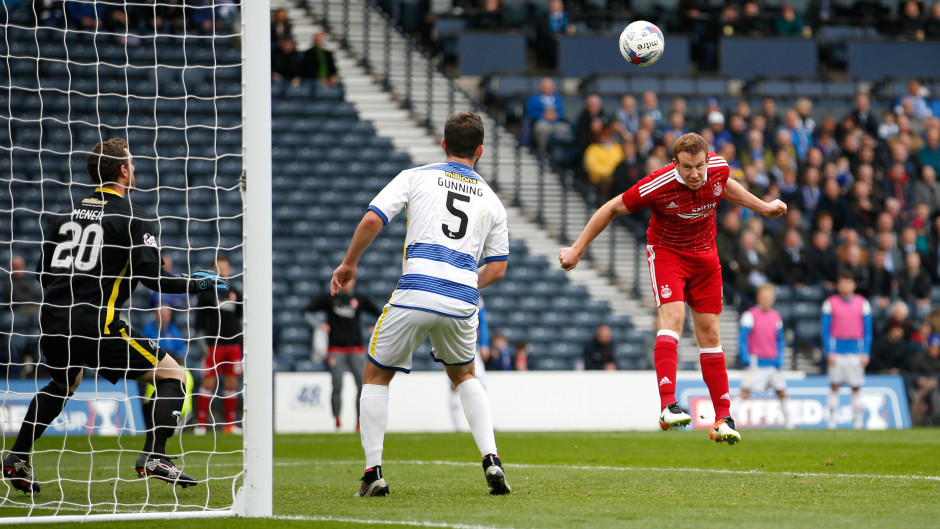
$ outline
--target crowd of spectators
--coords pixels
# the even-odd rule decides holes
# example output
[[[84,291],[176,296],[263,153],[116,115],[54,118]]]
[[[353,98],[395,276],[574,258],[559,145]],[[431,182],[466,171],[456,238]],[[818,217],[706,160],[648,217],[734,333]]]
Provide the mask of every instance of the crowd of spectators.
[[[394,20],[407,31],[417,34],[433,54],[442,48],[436,29],[440,18],[458,18],[466,21],[470,29],[525,29],[540,68],[553,69],[557,66],[557,40],[564,35],[595,32],[620,32],[631,20],[647,20],[657,24],[668,33],[680,33],[693,37],[693,53],[701,71],[716,70],[720,38],[734,36],[811,38],[826,25],[863,26],[884,34],[907,40],[940,40],[940,6],[923,0],[902,1],[891,7],[877,0],[860,0],[845,2],[817,0],[799,4],[799,10],[793,4],[752,0],[679,0],[678,4],[671,2],[637,4],[628,0],[551,0],[547,2],[506,2],[502,0],[454,0],[446,11],[427,1],[418,2],[410,9],[396,8],[396,1],[378,0]]]
[[[325,32],[321,30],[314,35],[311,48],[302,53],[297,50],[293,35],[293,26],[288,17],[287,9],[279,8],[273,12],[271,26],[272,68],[272,81],[286,82],[295,87],[300,85],[304,79],[316,82],[325,87],[334,86],[340,83],[333,53],[325,48],[326,38]]]
[[[906,320],[903,339],[921,344],[895,362],[874,358],[871,369],[907,371],[923,364],[914,362],[932,332],[940,333],[940,309],[934,312],[931,298],[935,286],[940,286],[940,136],[940,100],[933,100],[918,80],[910,80],[905,94],[886,106],[884,113],[874,112],[868,95],[857,94],[851,110],[842,116],[814,116],[811,100],[799,98],[791,108],[777,108],[777,100],[765,97],[754,109],[748,101],[708,100],[704,112],[690,114],[686,101],[678,97],[663,106],[654,92],[623,96],[616,112],[605,111],[600,96],[587,94],[581,114],[570,119],[570,133],[580,155],[579,174],[608,198],[624,191],[648,174],[671,162],[673,141],[691,130],[703,135],[712,150],[728,160],[732,177],[763,200],[784,199],[790,209],[781,219],[765,219],[725,201],[719,210],[717,243],[725,284],[747,298],[766,282],[797,287],[812,285],[831,292],[839,272],[848,270],[855,276],[859,293],[870,299],[877,320],[876,338],[883,342],[890,333],[891,315],[903,309]],[[551,144],[559,130],[564,135],[563,108],[550,80],[545,78],[542,91],[527,102],[536,147]],[[926,321],[931,327],[918,333],[919,323]],[[639,212],[638,220],[644,221],[649,212]]]
[[[124,41],[133,45],[138,36],[168,33],[199,32],[208,35],[221,35],[235,33],[234,28],[238,21],[239,3],[234,0],[129,0],[125,2],[104,2],[92,0],[4,0],[3,18],[17,10],[41,25],[93,31],[104,31],[129,35]]]

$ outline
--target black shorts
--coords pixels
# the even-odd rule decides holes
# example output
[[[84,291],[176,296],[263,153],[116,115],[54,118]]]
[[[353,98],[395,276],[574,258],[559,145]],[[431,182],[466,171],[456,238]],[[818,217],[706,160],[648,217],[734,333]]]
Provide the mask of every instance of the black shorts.
[[[110,333],[99,338],[77,335],[74,330],[71,336],[60,335],[54,332],[40,336],[40,347],[46,358],[52,380],[71,386],[85,366],[95,370],[114,385],[122,378],[134,380],[153,370],[167,353],[157,346],[156,342],[128,328],[124,321],[116,321],[110,324]]]

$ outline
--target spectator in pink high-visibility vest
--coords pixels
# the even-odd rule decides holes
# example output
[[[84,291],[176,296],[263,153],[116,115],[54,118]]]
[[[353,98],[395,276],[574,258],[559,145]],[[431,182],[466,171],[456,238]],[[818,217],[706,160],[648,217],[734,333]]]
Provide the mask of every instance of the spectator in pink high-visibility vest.
[[[742,403],[749,398],[751,391],[761,392],[771,388],[775,391],[780,401],[785,426],[788,430],[794,428],[788,412],[789,402],[786,392],[786,383],[781,372],[784,360],[785,342],[782,319],[779,313],[772,307],[776,300],[775,288],[771,283],[766,283],[757,290],[757,305],[744,312],[741,317],[739,335],[739,354],[747,372],[735,405],[739,410]]]

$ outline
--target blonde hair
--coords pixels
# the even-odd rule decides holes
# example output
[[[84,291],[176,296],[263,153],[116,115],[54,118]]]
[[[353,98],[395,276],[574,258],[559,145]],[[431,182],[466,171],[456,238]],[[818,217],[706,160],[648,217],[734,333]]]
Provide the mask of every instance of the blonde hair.
[[[775,286],[771,283],[767,282],[769,283],[765,283],[758,288],[756,293],[758,296],[763,292],[769,291],[772,294],[776,295]]]
[[[686,152],[693,156],[703,152],[708,153],[708,145],[702,136],[696,133],[688,133],[681,136],[675,141],[673,148],[673,156],[678,160],[678,155],[682,152]]]

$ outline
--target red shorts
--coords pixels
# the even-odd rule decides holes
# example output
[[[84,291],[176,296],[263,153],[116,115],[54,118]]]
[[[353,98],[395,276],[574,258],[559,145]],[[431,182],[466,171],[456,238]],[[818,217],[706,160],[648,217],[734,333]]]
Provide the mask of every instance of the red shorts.
[[[203,376],[211,376],[210,373],[214,373],[216,377],[220,375],[224,376],[228,375],[241,376],[243,372],[242,361],[242,345],[238,344],[232,344],[228,345],[220,345],[216,346],[210,345],[207,348],[207,353],[204,362],[204,369],[206,370]]]
[[[664,303],[684,301],[694,310],[701,313],[721,313],[723,288],[721,269],[717,249],[700,254],[658,246],[647,245],[648,261],[653,292],[657,308]]]

